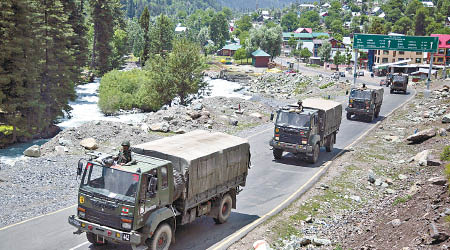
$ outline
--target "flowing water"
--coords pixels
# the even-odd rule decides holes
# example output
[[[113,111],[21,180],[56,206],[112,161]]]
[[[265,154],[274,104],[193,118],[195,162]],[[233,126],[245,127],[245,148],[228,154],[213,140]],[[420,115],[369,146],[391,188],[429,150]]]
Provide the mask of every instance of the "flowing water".
[[[70,113],[70,117],[63,119],[57,125],[62,129],[79,126],[86,122],[96,120],[102,120],[132,123],[139,123],[143,121],[147,115],[146,113],[129,113],[116,116],[105,116],[100,110],[98,104],[98,90],[100,83],[100,78],[96,78],[93,82],[82,85],[76,86],[77,99],[69,104],[73,108]],[[213,97],[218,96],[243,98],[247,100],[251,98],[241,86],[239,83],[232,82],[220,79],[216,79],[204,78],[208,85],[205,89],[201,91],[201,95]],[[49,140],[41,139],[39,140],[35,140],[28,143],[22,143],[13,145],[4,149],[0,149],[0,162],[8,164],[12,164],[23,157],[23,151],[33,145],[41,145]]]

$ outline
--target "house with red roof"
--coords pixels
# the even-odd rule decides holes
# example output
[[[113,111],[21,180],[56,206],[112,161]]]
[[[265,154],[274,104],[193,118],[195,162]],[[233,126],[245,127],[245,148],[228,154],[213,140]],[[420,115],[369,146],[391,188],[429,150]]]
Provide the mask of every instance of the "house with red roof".
[[[439,37],[438,52],[434,54],[433,64],[438,65],[444,65],[444,62],[446,62],[446,65],[450,65],[450,35],[446,34],[432,34],[429,36],[434,37]],[[430,60],[431,53],[428,53],[428,63]]]
[[[298,29],[293,32],[296,33],[310,33],[311,35],[312,31],[312,28],[298,28]]]

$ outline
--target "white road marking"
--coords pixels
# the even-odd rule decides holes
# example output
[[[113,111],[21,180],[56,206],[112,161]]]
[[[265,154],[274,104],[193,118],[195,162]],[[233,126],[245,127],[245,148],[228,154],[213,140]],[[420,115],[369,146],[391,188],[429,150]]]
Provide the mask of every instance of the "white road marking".
[[[90,243],[87,241],[85,242],[80,244],[74,247],[69,249],[70,250],[74,250],[80,248],[80,247],[85,245]]]

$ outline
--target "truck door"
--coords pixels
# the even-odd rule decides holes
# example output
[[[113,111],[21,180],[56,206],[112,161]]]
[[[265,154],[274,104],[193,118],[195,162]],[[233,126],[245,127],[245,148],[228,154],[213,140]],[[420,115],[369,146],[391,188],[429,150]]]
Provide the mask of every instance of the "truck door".
[[[171,195],[170,186],[174,184],[169,182],[169,174],[171,175],[173,173],[169,173],[169,167],[170,166],[165,165],[167,166],[163,166],[158,169],[158,177],[159,175],[158,182],[158,191],[160,199],[160,206],[164,206],[171,203]]]

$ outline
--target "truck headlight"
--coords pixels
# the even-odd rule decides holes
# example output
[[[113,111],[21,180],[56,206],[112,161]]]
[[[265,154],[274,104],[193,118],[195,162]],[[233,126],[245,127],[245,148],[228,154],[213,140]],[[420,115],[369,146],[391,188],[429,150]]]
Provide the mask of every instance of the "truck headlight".
[[[129,229],[130,230],[132,226],[131,227],[131,223],[122,223],[122,228],[127,229]]]
[[[302,144],[305,145],[307,144],[307,140],[302,140]]]
[[[85,212],[79,211],[78,214],[79,217],[81,218],[85,218]]]
[[[279,137],[275,137],[275,140],[279,140]]]

